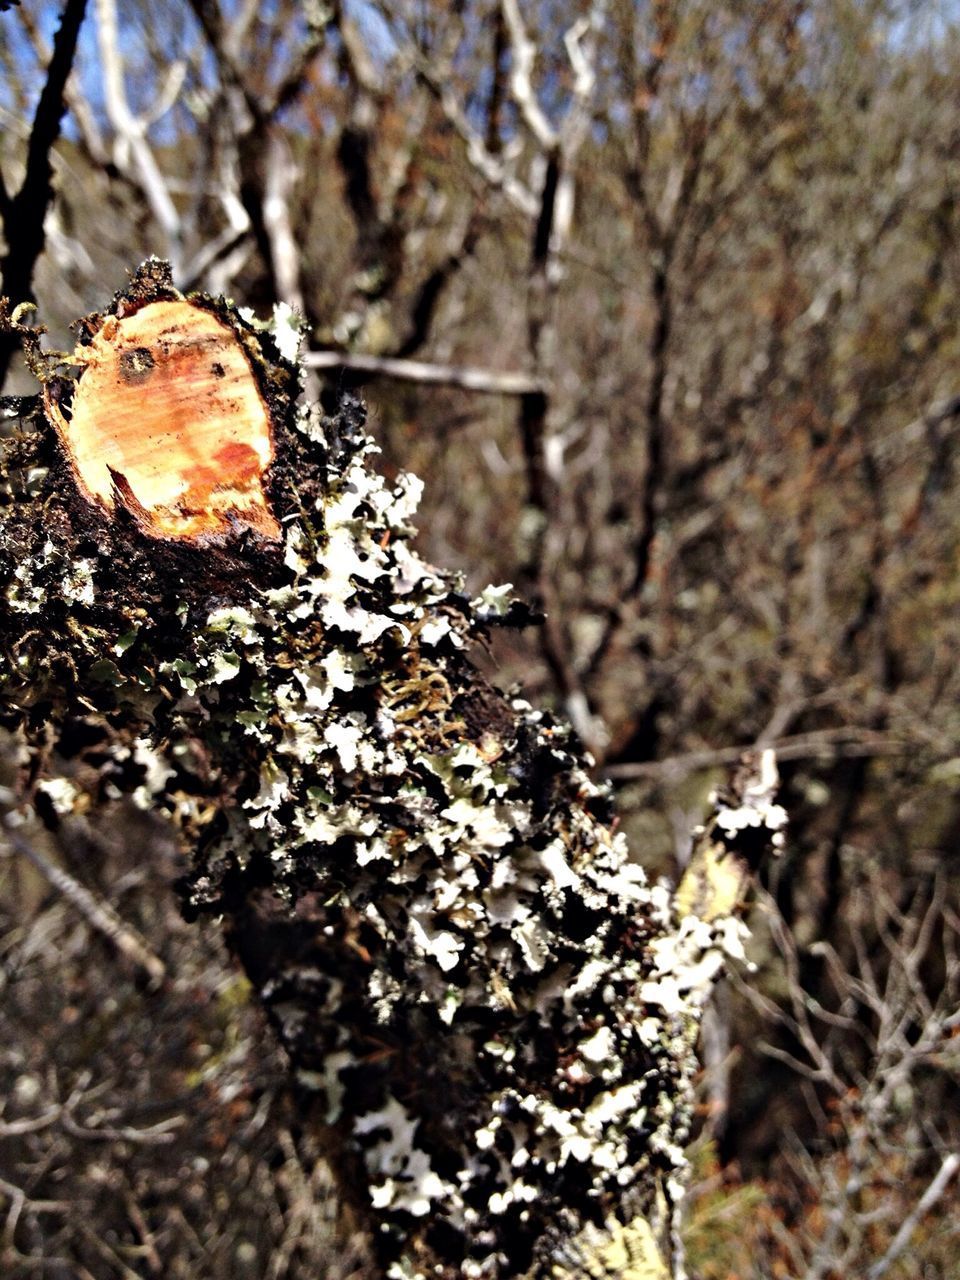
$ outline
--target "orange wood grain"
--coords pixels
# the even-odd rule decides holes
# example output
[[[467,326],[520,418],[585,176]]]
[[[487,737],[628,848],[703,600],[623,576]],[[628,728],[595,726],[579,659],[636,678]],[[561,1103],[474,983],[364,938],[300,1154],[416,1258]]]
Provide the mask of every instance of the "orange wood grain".
[[[108,317],[90,346],[78,348],[75,358],[83,365],[68,417],[48,401],[48,413],[68,454],[84,496],[109,512],[119,502],[133,513],[146,533],[159,538],[191,541],[245,527],[274,540],[281,530],[265,498],[263,476],[275,456],[269,414],[241,342],[231,328],[209,312],[186,301],[159,301],[125,318]]]

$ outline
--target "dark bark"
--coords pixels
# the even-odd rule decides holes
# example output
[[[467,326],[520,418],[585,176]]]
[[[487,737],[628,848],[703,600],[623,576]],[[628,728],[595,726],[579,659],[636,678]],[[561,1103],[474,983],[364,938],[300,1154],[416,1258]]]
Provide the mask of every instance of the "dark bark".
[[[52,151],[60,135],[62,119],[66,111],[64,92],[73,64],[79,32],[86,11],[86,0],[67,0],[56,36],[44,86],[37,107],[29,140],[25,175],[19,191],[11,198],[5,191],[0,202],[7,251],[0,263],[0,291],[15,304],[34,301],[33,274],[44,245],[44,223],[53,193]],[[12,335],[0,333],[0,388],[4,382],[16,344]]]

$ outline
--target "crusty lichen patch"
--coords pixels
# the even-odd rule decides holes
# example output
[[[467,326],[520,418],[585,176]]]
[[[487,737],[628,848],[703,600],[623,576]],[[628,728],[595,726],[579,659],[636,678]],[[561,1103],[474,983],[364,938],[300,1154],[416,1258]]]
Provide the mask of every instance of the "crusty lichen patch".
[[[339,1153],[344,1193],[365,1207],[389,1277],[551,1275],[588,1226],[647,1215],[662,1228],[681,1186],[697,1017],[716,970],[740,938],[731,922],[676,921],[667,891],[650,885],[612,824],[609,796],[591,780],[569,729],[550,715],[487,687],[468,662],[469,645],[513,611],[504,588],[467,600],[457,579],[426,564],[409,543],[420,482],[380,477],[358,406],[349,402],[333,421],[281,399],[283,361],[266,329],[262,364],[283,456],[271,483],[281,542],[254,546],[240,534],[222,550],[164,549],[132,521],[114,520],[70,493],[63,457],[43,429],[18,444],[17,468],[46,475],[38,498],[9,482],[0,541],[4,657],[0,709],[33,746],[38,771],[53,745],[68,751],[81,722],[101,727],[96,753],[101,803],[122,792],[178,823],[191,861],[184,887],[186,911],[219,913]]]

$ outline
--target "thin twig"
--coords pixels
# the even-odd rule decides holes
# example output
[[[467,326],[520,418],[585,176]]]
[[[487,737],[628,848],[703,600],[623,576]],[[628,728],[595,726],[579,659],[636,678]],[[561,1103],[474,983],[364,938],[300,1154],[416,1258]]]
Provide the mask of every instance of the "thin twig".
[[[827,756],[833,758],[870,757],[884,755],[900,755],[916,750],[918,744],[904,737],[850,726],[785,736],[766,743],[774,749],[779,760],[796,760]],[[645,778],[681,776],[700,770],[734,763],[752,744],[691,752],[657,761],[627,762],[609,765],[603,770],[606,777],[623,781]]]
[[[501,0],[501,9],[509,32],[513,64],[511,78],[512,93],[524,120],[534,137],[543,149],[549,151],[556,147],[559,140],[558,135],[540,106],[532,85],[532,73],[536,55],[536,46],[528,35],[516,0]]]
[[[913,1234],[921,1218],[939,1201],[952,1178],[960,1166],[960,1153],[952,1152],[945,1156],[938,1171],[917,1203],[905,1219],[886,1252],[870,1269],[867,1274],[868,1280],[880,1280],[908,1245]]]
[[[153,988],[159,987],[166,975],[166,968],[163,962],[131,927],[122,920],[112,906],[97,899],[67,872],[53,863],[32,844],[4,823],[3,838],[15,852],[28,860],[42,876],[86,918],[89,924],[106,937],[120,951],[147,973]]]
[[[333,351],[309,351],[304,357],[305,366],[315,369],[343,369],[427,385],[455,387],[483,394],[522,396],[544,392],[543,380],[521,372],[499,372],[468,366],[436,364],[411,360]]]

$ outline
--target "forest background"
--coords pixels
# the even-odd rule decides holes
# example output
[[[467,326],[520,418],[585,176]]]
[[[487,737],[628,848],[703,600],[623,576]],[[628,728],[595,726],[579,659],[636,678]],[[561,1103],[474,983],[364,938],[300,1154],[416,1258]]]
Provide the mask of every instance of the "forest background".
[[[259,312],[286,301],[304,316],[312,395],[362,388],[386,471],[411,470],[426,479],[418,545],[432,562],[462,570],[471,592],[504,581],[545,609],[546,623],[498,642],[485,663],[498,682],[565,711],[613,787],[632,848],[651,874],[677,878],[708,792],[745,745],[776,747],[791,824],[786,852],[766,873],[751,920],[755,969],[720,988],[704,1030],[701,1115],[687,1233],[690,1273],[698,1277],[953,1277],[958,1253],[960,717],[957,428],[960,421],[960,8],[951,0],[439,0],[330,0],[68,0],[64,5],[0,2],[1,293],[38,304],[52,344],[70,349],[69,322],[104,304],[146,255],[169,258],[179,287],[225,294]],[[332,1250],[328,1179],[298,1128],[280,1060],[214,934],[179,919],[176,848],[143,814],[106,829],[92,814],[48,833],[39,814],[0,854],[0,1265],[9,1277],[350,1277],[350,1253]],[[31,390],[16,351],[1,349],[6,393]],[[4,741],[0,802],[12,803],[17,743]]]

